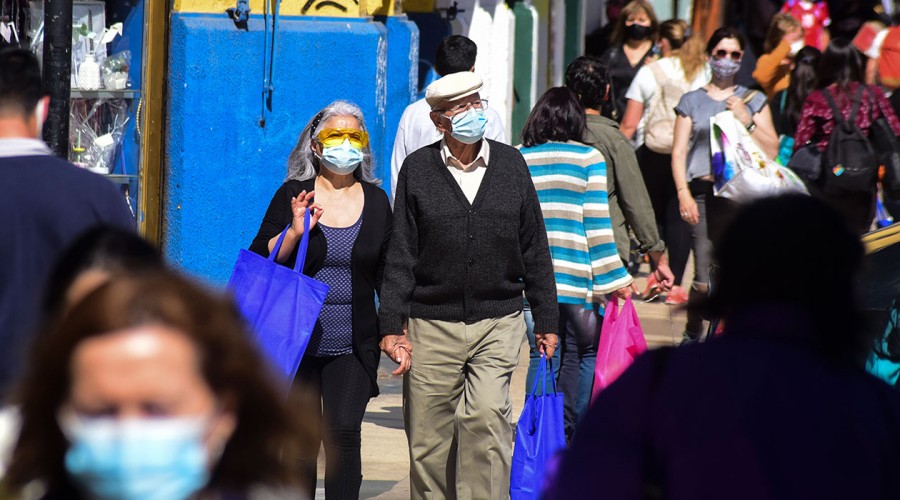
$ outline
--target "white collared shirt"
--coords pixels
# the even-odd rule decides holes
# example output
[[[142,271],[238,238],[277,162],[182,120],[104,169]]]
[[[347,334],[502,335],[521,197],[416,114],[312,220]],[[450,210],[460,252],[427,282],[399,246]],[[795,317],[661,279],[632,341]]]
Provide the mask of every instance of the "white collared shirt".
[[[44,156],[53,154],[49,147],[41,140],[30,138],[0,138],[0,158],[11,157],[34,156]]]
[[[441,157],[451,174],[458,184],[468,200],[470,204],[473,203],[479,189],[489,163],[490,148],[487,140],[481,140],[481,147],[476,157],[473,162],[467,165],[462,164],[457,158],[453,156],[445,140],[441,139]]]

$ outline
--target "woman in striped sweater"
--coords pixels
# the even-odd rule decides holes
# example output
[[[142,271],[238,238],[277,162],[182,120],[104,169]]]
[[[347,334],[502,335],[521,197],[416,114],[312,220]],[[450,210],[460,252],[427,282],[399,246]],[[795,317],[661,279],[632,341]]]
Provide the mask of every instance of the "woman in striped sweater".
[[[560,334],[563,344],[558,386],[565,395],[567,436],[571,438],[576,422],[587,410],[592,384],[605,296],[611,292],[623,297],[628,295],[632,281],[617,254],[608,208],[605,161],[600,151],[579,142],[585,127],[585,113],[575,94],[566,87],[556,87],[548,90],[537,102],[524,126],[520,150],[527,163],[540,201],[548,236],[555,274],[560,315]],[[532,348],[532,360],[538,356]]]

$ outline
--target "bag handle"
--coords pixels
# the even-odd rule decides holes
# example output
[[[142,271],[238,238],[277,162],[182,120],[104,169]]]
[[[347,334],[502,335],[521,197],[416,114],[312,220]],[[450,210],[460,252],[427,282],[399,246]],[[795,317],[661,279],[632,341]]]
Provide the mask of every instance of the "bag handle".
[[[541,363],[536,374],[536,377],[531,391],[529,395],[533,397],[536,393],[538,383],[542,381],[542,395],[547,394],[546,387],[546,375],[549,368],[551,374],[550,378],[551,378],[553,393],[555,396],[557,393],[556,379],[552,375],[552,359],[547,358],[545,354],[541,353]]]
[[[310,225],[311,221],[309,208],[306,208],[304,218],[304,231],[302,235],[297,257],[295,261],[294,271],[302,273],[303,267],[305,263],[309,240]],[[274,262],[280,250],[287,232],[291,228],[290,222],[281,233],[273,249],[268,256],[268,260]]]

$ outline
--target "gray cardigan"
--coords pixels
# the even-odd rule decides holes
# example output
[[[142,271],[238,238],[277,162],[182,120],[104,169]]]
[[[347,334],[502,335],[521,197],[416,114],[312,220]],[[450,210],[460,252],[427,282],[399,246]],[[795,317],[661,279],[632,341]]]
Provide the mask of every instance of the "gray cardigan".
[[[385,267],[380,314],[381,335],[402,333],[402,322],[408,317],[472,323],[521,311],[523,290],[530,304],[535,323],[535,333],[555,333],[558,327],[556,288],[546,232],[538,199],[524,159],[515,148],[490,140],[490,161],[474,202],[470,204],[441,158],[439,141],[416,151],[405,159],[398,178],[394,210],[394,232]]]

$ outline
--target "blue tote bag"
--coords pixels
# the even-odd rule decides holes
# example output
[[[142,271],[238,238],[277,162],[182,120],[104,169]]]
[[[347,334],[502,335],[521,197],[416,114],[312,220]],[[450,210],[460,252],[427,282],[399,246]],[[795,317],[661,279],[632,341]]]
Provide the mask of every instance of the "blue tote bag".
[[[540,381],[546,386],[546,371],[553,372],[549,362],[542,354],[541,363],[532,390],[527,396],[517,425],[511,472],[510,495],[512,500],[535,500],[540,497],[541,489],[547,475],[547,469],[551,459],[555,454],[566,446],[563,415],[564,395],[557,392],[555,379],[551,376],[553,391],[548,393],[545,386],[539,393],[537,389]]]
[[[277,264],[275,260],[290,225],[283,230],[268,259],[247,250],[241,249],[233,272],[227,287],[233,293],[241,311],[253,330],[258,345],[277,371],[285,376],[288,383],[293,380],[309,341],[329,289],[328,285],[303,274],[302,270],[305,262],[309,239],[310,213],[307,209],[304,220],[304,231],[300,244],[294,269]]]

